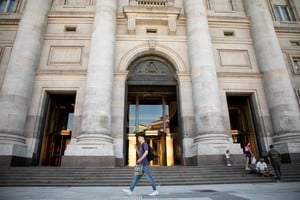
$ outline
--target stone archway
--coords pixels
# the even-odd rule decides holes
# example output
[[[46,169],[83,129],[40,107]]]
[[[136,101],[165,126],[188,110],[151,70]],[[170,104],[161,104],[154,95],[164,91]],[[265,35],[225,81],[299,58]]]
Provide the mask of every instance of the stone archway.
[[[144,131],[146,134],[146,139],[154,151],[155,157],[154,161],[151,162],[152,165],[165,166],[172,166],[176,164],[181,164],[182,149],[181,139],[182,141],[178,120],[180,114],[178,101],[176,73],[175,69],[169,61],[161,57],[154,55],[150,55],[140,57],[133,61],[129,66],[129,71],[126,83],[127,88],[126,99],[125,129],[124,137],[126,141],[125,146],[125,158],[126,162],[130,167],[136,163],[136,154],[134,148],[134,146],[137,142],[135,135],[136,132]]]

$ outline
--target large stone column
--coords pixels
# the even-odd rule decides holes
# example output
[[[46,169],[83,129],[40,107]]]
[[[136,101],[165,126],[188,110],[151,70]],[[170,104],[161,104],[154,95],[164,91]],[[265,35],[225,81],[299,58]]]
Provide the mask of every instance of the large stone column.
[[[0,165],[20,165],[25,164],[25,159],[27,151],[26,140],[24,136],[24,132],[29,103],[31,99],[33,86],[35,77],[35,70],[39,61],[40,54],[43,42],[43,37],[47,21],[47,14],[52,2],[51,0],[28,0],[25,9],[24,13],[20,21],[13,47],[8,64],[7,69],[0,94]]]
[[[273,141],[283,154],[290,155],[300,153],[300,117],[299,106],[297,103],[296,97],[291,84],[287,69],[276,34],[266,1],[258,0],[244,0],[244,4],[247,14],[250,19],[250,26],[256,55],[259,67],[263,75],[263,82],[268,105],[273,123],[274,136]]]
[[[191,71],[194,108],[196,127],[196,134],[194,140],[194,142],[197,147],[198,164],[204,164],[205,160],[207,160],[207,154],[212,156],[210,160],[214,160],[217,162],[221,162],[223,157],[219,157],[224,154],[228,140],[228,133],[225,132],[222,116],[222,112],[219,93],[218,82],[214,60],[213,52],[208,23],[206,7],[203,0],[185,0],[184,2],[187,21],[187,32],[189,52],[189,60]]]
[[[72,141],[71,145],[68,146],[66,150],[62,165],[65,166],[72,166],[76,165],[81,166],[115,166],[115,159],[113,145],[113,139],[111,136],[111,112],[112,100],[113,78],[114,61],[115,57],[116,25],[117,0],[96,0],[95,16],[94,21],[94,29],[92,35],[88,70],[86,83],[85,98],[83,108],[83,112],[81,128],[81,132],[76,141]]]

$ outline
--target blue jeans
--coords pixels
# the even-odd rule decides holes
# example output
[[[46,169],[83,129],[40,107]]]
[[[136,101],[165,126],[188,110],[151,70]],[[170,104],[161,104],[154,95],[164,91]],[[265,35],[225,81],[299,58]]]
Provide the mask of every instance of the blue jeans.
[[[130,186],[130,190],[133,191],[138,182],[143,175],[144,174],[145,174],[147,178],[150,182],[153,189],[154,190],[156,190],[156,184],[152,176],[150,169],[148,165],[144,166],[143,167],[143,172],[145,172],[141,175],[135,175],[133,180]]]

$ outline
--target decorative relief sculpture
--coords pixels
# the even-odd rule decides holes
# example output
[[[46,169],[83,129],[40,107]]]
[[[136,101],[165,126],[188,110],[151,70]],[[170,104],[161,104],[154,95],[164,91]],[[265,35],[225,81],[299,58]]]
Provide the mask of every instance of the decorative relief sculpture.
[[[145,60],[134,62],[130,68],[129,82],[130,81],[171,81],[175,80],[173,71],[168,64],[163,62],[163,61],[152,59],[143,59]]]
[[[168,70],[169,71],[167,67],[163,64],[156,61],[152,61],[144,63],[143,64],[143,65],[138,66],[134,72],[136,74],[140,74],[147,75],[156,74],[158,75],[167,74]]]

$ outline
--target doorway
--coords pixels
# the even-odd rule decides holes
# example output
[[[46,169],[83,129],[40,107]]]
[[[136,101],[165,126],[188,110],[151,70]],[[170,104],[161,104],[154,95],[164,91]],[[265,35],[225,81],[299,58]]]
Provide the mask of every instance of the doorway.
[[[137,143],[136,133],[141,132],[145,132],[147,142],[152,148],[155,156],[154,160],[150,162],[150,165],[159,166],[171,166],[181,164],[182,156],[182,141],[178,119],[180,118],[179,105],[177,100],[178,92],[175,67],[167,60],[157,55],[149,55],[147,56],[143,56],[132,62],[128,68],[129,72],[127,79],[127,88],[125,112],[125,141],[125,164],[131,166],[136,165],[137,155],[134,147]]]
[[[69,141],[70,143],[73,126],[74,111],[75,99],[76,94],[47,94],[47,103],[45,107],[46,109],[45,128],[43,136],[43,140],[42,144],[41,153],[40,165],[47,166],[61,166],[61,159],[64,154],[65,149]]]
[[[256,157],[259,157],[260,155],[259,149],[257,141],[257,133],[256,124],[254,118],[254,114],[253,107],[250,95],[243,95],[239,96],[231,95],[227,95],[227,100],[230,120],[232,139],[233,139],[233,143],[239,143],[242,149],[243,148],[244,150],[244,146],[249,142],[250,142],[252,151]]]
[[[172,166],[180,163],[181,159],[181,148],[181,141],[179,136],[177,103],[176,86],[128,86],[127,115],[127,119],[126,135],[128,140],[126,148],[127,150],[127,165],[131,166],[135,164],[137,156],[134,148],[134,144],[138,144],[136,133],[140,132],[144,132],[146,137],[144,137],[153,150],[154,156],[154,160],[150,162],[150,165],[155,166]]]

